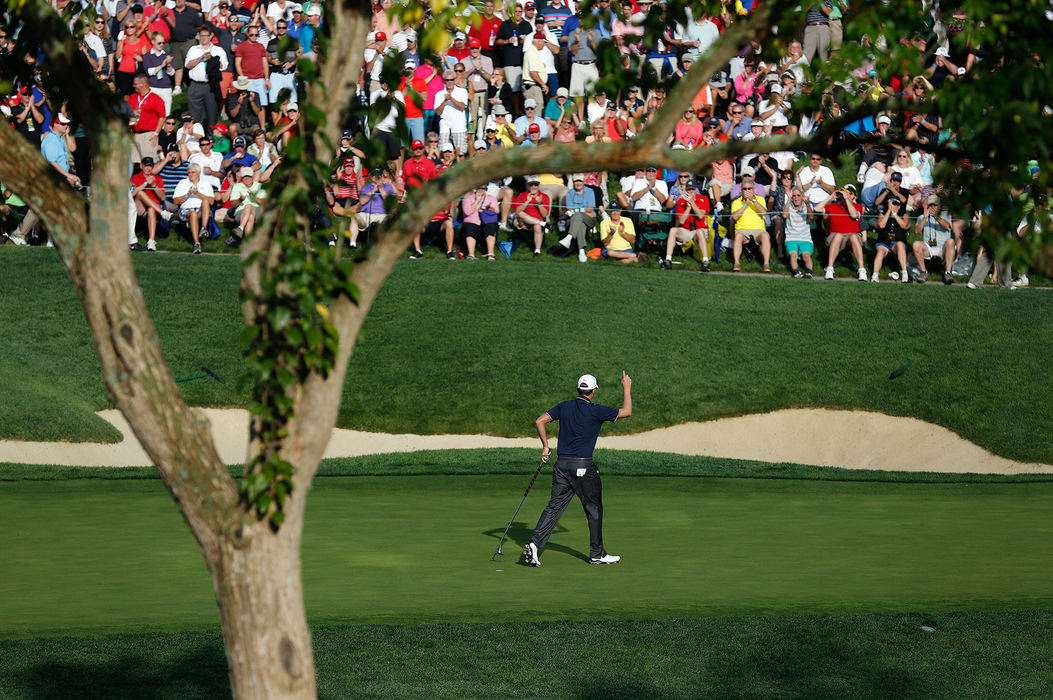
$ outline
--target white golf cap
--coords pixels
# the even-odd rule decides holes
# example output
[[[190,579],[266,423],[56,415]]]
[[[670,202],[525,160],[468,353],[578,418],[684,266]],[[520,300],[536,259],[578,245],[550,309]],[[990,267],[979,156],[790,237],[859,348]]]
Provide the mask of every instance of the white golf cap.
[[[590,391],[597,388],[597,380],[592,374],[585,374],[580,377],[577,384],[578,389],[584,391]]]

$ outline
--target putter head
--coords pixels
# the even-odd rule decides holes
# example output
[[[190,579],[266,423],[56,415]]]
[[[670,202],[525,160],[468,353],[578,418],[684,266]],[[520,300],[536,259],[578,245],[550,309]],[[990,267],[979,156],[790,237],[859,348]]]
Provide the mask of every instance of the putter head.
[[[223,379],[213,372],[208,368],[206,366],[202,366],[202,370],[217,381],[222,383]]]
[[[906,373],[909,368],[911,367],[911,363],[908,362],[893,371],[889,376],[889,380],[893,380],[901,376]]]
[[[502,552],[500,547],[492,553],[491,561],[495,560],[496,556],[503,556],[503,552]]]

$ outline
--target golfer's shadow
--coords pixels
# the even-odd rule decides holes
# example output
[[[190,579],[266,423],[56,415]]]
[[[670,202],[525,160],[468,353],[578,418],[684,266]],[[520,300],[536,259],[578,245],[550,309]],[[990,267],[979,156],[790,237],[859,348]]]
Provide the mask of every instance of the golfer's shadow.
[[[526,566],[522,559],[522,548],[528,542],[533,531],[532,526],[515,520],[508,529],[508,534],[502,548],[505,557],[515,556],[519,565]],[[545,548],[544,552],[560,552],[577,558],[588,563],[589,557],[575,549],[554,543],[551,538]],[[495,543],[500,541],[504,528],[491,529],[480,533],[494,539]],[[558,523],[552,535],[556,535],[567,531],[567,529]],[[504,552],[507,549],[511,551]]]

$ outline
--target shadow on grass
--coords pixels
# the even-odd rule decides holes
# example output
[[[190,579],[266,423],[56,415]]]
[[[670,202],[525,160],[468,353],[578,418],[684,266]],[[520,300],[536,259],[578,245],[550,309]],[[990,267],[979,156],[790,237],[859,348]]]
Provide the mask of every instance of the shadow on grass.
[[[131,697],[147,699],[160,698],[212,698],[229,696],[230,690],[224,651],[219,633],[192,632],[187,634],[145,634],[9,641],[0,644],[0,649],[8,660],[0,677],[0,695],[36,698],[98,698]]]
[[[533,531],[533,527],[520,521],[516,521],[511,524],[504,542],[501,546],[502,552],[505,557],[513,556],[517,558],[517,564],[525,566],[521,556],[523,546],[528,542]],[[551,538],[545,548],[544,552],[556,552],[568,555],[583,561],[588,562],[590,558],[580,551],[566,546],[554,543]],[[484,531],[481,533],[499,542],[506,528],[503,527]],[[567,532],[566,528],[558,524],[554,530],[552,535]]]

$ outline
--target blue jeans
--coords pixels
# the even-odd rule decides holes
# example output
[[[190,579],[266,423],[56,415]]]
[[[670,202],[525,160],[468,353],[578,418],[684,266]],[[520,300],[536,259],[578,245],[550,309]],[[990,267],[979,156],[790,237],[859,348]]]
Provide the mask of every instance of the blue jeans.
[[[410,134],[410,141],[417,140],[424,141],[426,132],[425,127],[425,119],[422,117],[418,118],[410,118],[405,120]]]

